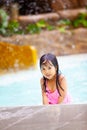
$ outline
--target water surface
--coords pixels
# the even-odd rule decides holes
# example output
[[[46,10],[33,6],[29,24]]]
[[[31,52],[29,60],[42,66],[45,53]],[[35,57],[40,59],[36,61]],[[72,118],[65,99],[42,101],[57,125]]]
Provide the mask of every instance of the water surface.
[[[39,68],[39,64],[37,64],[37,69],[34,69],[23,71],[20,72],[7,74],[0,76],[0,106],[16,106],[37,105],[41,105],[42,103],[41,91],[40,86],[40,80],[41,76],[42,76]],[[66,76],[67,81],[68,85],[68,89],[71,95],[73,100],[72,103],[87,103],[87,54],[83,54],[79,55],[63,56],[58,57],[59,64],[61,72]]]

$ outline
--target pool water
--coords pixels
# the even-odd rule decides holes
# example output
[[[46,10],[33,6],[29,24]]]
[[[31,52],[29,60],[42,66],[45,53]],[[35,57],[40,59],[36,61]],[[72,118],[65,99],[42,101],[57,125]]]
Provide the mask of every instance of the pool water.
[[[19,72],[7,74],[0,76],[0,106],[18,106],[35,105],[42,105],[42,101],[40,85],[40,79],[42,75],[39,68],[39,64],[37,64],[37,69],[31,69]],[[67,80],[68,86],[68,90],[72,97],[72,103],[87,103],[87,54],[78,54],[80,55],[62,56],[58,57],[59,64],[61,72],[65,75]]]

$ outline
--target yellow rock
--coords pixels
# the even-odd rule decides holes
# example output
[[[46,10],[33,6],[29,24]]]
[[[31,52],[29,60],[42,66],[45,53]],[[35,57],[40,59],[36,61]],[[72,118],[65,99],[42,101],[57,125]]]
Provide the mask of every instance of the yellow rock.
[[[17,45],[9,43],[4,42],[0,42],[0,70],[9,69],[25,69],[31,67],[36,67],[37,61],[37,53],[36,49],[32,46],[26,45]]]

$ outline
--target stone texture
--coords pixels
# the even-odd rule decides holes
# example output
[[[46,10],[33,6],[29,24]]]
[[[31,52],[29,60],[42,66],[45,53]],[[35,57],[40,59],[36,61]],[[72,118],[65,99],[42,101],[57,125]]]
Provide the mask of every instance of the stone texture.
[[[77,54],[82,53],[87,53],[87,29],[81,28],[77,28],[79,29],[70,30],[63,32],[57,31],[59,30],[47,31],[43,31],[39,34],[29,35],[15,35],[11,37],[4,37],[0,36],[0,41],[8,42],[13,44],[22,45],[31,45],[35,47],[37,51],[38,56],[39,58],[42,54],[46,53],[51,52],[56,55],[58,56],[63,55]]]
[[[34,106],[16,107],[1,107],[0,110],[0,130],[86,130],[87,128],[87,104],[72,104],[70,105],[50,105],[38,106]]]

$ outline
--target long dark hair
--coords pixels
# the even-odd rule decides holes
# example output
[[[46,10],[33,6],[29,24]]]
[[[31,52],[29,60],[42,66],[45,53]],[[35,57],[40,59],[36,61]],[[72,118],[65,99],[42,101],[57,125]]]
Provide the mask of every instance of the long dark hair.
[[[46,61],[51,61],[55,68],[57,68],[56,71],[56,87],[60,96],[61,96],[61,94],[59,90],[59,86],[64,92],[64,90],[61,86],[59,81],[59,77],[61,73],[60,73],[58,61],[55,55],[51,54],[52,53],[48,53],[43,55],[42,55],[40,59],[40,70],[41,68],[41,67],[45,60]],[[43,76],[44,82],[43,89],[46,93],[46,78]]]

